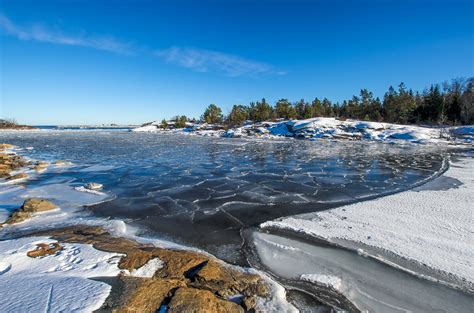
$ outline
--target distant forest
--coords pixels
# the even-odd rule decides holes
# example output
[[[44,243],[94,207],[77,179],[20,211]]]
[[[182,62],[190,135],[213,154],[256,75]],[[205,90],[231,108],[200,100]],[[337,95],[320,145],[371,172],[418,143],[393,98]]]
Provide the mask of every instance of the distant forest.
[[[280,119],[305,119],[315,117],[335,117],[341,119],[352,119],[403,124],[459,125],[474,124],[474,77],[469,78],[457,78],[441,84],[434,84],[421,92],[408,89],[404,83],[400,83],[397,88],[390,86],[382,99],[374,98],[373,93],[363,88],[358,96],[354,95],[351,99],[335,103],[326,98],[316,98],[310,102],[303,100],[292,102],[286,99],[278,100],[273,106],[264,100],[252,102],[248,105],[234,105],[230,113],[226,117],[222,113],[221,108],[214,104],[209,105],[202,116],[201,121],[213,124],[223,124],[228,127],[242,126],[248,120],[255,122],[270,121]],[[184,127],[187,121],[196,122],[196,119],[189,119],[185,116],[177,116],[172,119],[175,127]],[[161,126],[165,128],[169,126],[169,121],[163,120]]]

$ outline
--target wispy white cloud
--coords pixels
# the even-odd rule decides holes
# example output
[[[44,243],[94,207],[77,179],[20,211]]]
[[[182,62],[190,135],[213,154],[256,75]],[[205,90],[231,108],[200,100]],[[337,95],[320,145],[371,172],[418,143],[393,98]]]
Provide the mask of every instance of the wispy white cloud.
[[[247,59],[234,55],[215,51],[193,48],[171,47],[169,49],[157,50],[154,54],[170,63],[199,72],[219,72],[232,77],[247,75],[254,76],[264,74],[269,74],[284,75],[286,72],[279,71],[269,64]]]
[[[14,36],[21,40],[28,41],[37,41],[41,42],[65,45],[86,47],[105,51],[123,54],[129,54],[133,53],[132,45],[120,42],[112,37],[94,37],[82,35],[68,35],[48,29],[41,25],[37,25],[30,27],[21,27],[12,22],[8,17],[0,13],[0,29],[9,35]]]
[[[63,45],[86,47],[121,54],[142,54],[149,55],[150,53],[170,63],[198,72],[216,72],[230,77],[245,76],[274,75],[283,75],[287,73],[279,70],[269,64],[244,58],[239,56],[216,51],[194,48],[172,47],[160,50],[139,49],[134,45],[120,41],[112,37],[98,37],[88,36],[82,33],[77,35],[69,35],[59,31],[55,31],[38,24],[27,27],[17,25],[6,16],[0,12],[0,31],[24,41],[35,41]]]

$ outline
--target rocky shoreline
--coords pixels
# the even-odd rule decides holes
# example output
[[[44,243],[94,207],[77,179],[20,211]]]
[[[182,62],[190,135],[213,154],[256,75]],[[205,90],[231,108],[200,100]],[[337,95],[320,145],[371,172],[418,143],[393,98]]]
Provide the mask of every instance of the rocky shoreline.
[[[128,272],[132,272],[144,266],[152,259],[157,258],[163,262],[163,267],[159,269],[150,277],[133,277],[125,274],[117,276],[110,295],[99,311],[129,312],[129,310],[143,312],[155,312],[165,305],[170,312],[180,312],[188,310],[220,312],[241,312],[255,310],[258,297],[266,298],[270,296],[270,288],[259,275],[239,271],[228,266],[217,259],[190,251],[165,249],[139,243],[130,239],[115,237],[100,227],[84,226],[71,227],[48,230],[29,234],[29,236],[47,236],[57,241],[59,245],[66,243],[92,244],[94,248],[103,251],[124,254],[117,267]],[[230,301],[234,296],[238,296],[238,300]]]
[[[21,239],[32,240],[36,238],[48,238],[48,240],[36,241],[34,248],[30,248],[18,257],[25,257],[43,262],[53,262],[69,257],[65,247],[72,244],[89,245],[95,250],[121,255],[117,265],[118,275],[105,277],[93,277],[87,278],[104,282],[113,286],[98,310],[100,312],[128,312],[132,311],[153,312],[165,309],[169,312],[197,311],[212,312],[252,312],[264,310],[266,304],[285,300],[274,298],[282,296],[275,294],[275,284],[267,277],[253,270],[230,265],[212,256],[195,251],[166,248],[160,248],[150,244],[144,244],[127,238],[114,236],[103,227],[83,225],[55,228],[51,224],[48,229],[27,227],[0,243],[14,246],[16,241]],[[9,217],[0,226],[0,232],[4,229],[8,232],[32,217],[50,211],[62,209],[53,203],[55,199],[27,198],[22,206],[10,213]],[[2,178],[7,180],[15,176],[15,172],[28,171],[44,171],[50,163],[30,161],[9,150],[15,148],[11,145],[2,144],[1,156],[3,172]],[[18,265],[9,261],[0,263],[0,280],[12,274]],[[63,161],[58,161],[52,163],[60,166],[67,163]],[[21,299],[7,299],[10,301],[23,303]],[[45,273],[35,278],[41,280],[43,275],[49,275]],[[287,304],[290,309],[295,307]]]

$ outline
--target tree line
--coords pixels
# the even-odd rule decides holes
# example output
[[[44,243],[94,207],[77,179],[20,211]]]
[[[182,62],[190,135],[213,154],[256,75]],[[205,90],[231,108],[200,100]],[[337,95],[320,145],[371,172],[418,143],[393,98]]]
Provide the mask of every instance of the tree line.
[[[402,81],[397,88],[390,86],[382,99],[374,97],[373,93],[366,89],[362,89],[359,94],[341,102],[333,102],[326,98],[316,98],[310,102],[302,99],[296,102],[291,102],[287,99],[280,99],[272,106],[264,98],[260,101],[252,102],[248,105],[234,105],[228,115],[224,116],[221,108],[214,104],[209,105],[199,120],[211,124],[223,124],[228,127],[234,127],[243,125],[245,121],[259,122],[283,119],[305,119],[315,117],[335,117],[341,119],[352,119],[403,124],[420,124],[457,125],[474,123],[474,77],[469,78],[457,78],[441,84],[434,84],[421,92],[408,89]],[[189,119],[184,115],[173,118],[174,127],[181,128],[185,127],[187,122],[197,122],[197,119]],[[167,128],[169,123],[163,119],[162,127]]]

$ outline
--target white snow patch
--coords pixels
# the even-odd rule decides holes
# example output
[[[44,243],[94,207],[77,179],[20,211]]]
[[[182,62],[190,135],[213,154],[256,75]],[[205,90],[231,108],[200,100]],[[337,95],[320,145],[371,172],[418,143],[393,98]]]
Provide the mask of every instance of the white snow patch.
[[[140,127],[138,127],[131,130],[134,132],[154,132],[158,131],[158,127],[155,125],[148,125]]]
[[[270,286],[271,290],[271,297],[265,298],[257,297],[256,306],[257,312],[288,312],[286,313],[295,312],[299,312],[299,310],[286,300],[286,291],[284,287],[283,287],[272,279],[268,277],[264,274],[260,272],[258,272],[264,279],[266,283]]]
[[[115,276],[119,274],[118,262],[121,254],[103,252],[95,249],[89,244],[61,244],[65,247],[55,255],[51,255],[40,258],[31,258],[26,255],[28,251],[36,249],[36,243],[52,243],[57,241],[44,237],[29,237],[0,242],[0,253],[1,257],[0,266],[0,285],[4,286],[0,290],[0,312],[41,312],[45,311],[58,312],[90,312],[99,308],[109,294],[111,287],[104,283],[87,279],[92,277],[107,276]]]
[[[133,269],[130,273],[130,276],[139,277],[145,277],[149,278],[153,277],[153,276],[157,270],[161,269],[164,265],[164,263],[158,258],[154,258],[150,260],[147,263],[141,267],[137,269]]]

